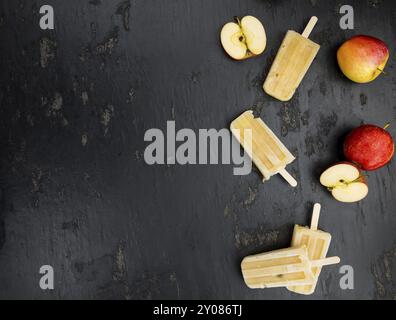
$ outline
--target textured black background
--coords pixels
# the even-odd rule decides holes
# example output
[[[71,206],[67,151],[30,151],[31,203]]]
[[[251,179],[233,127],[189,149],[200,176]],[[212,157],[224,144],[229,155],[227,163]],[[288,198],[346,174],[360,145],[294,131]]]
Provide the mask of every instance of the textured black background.
[[[347,1],[355,8],[355,30],[344,31],[339,28],[339,8],[344,1],[243,0],[39,1],[2,0],[0,4],[0,180],[2,192],[2,209],[0,213],[0,298],[101,298],[140,299],[173,298],[305,299],[284,289],[250,290],[243,283],[238,264],[245,255],[289,245],[293,223],[308,224],[313,201],[323,205],[320,227],[334,235],[329,254],[339,254],[343,264],[353,265],[355,273],[355,290],[341,290],[339,286],[339,266],[324,268],[313,298],[335,299],[374,298],[394,299],[396,295],[396,187],[395,162],[369,175],[369,196],[358,204],[338,204],[317,180],[324,167],[341,158],[340,142],[347,131],[363,122],[381,125],[396,120],[395,32],[396,6],[394,1]],[[144,161],[144,132],[151,127],[165,128],[167,120],[175,120],[177,128],[227,128],[231,120],[248,108],[254,108],[298,158],[288,169],[300,182],[294,190],[278,176],[263,184],[257,172],[242,177],[234,176],[230,165],[194,166],[147,166]],[[310,38],[323,46],[292,102],[282,103],[264,94],[261,85],[287,29],[301,31],[311,15],[318,15],[319,21]],[[335,57],[337,47],[348,37],[361,33],[376,36],[388,43],[391,53],[385,74],[370,84],[358,85],[345,79],[338,69]],[[240,62],[229,59],[220,47],[219,32],[224,23],[250,13],[263,21],[268,37],[267,49],[260,57]],[[39,27],[39,7],[44,4],[54,5],[56,30],[43,32]],[[46,263],[55,268],[55,291],[42,291],[39,287],[39,267]],[[388,129],[394,137],[396,123]]]

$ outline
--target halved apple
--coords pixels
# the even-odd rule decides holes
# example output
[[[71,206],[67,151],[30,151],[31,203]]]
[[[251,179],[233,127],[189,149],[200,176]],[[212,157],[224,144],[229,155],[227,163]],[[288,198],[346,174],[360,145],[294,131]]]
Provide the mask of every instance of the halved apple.
[[[356,202],[361,200],[367,196],[368,192],[368,186],[364,177],[358,167],[351,163],[347,162],[342,162],[332,166],[323,172],[320,178],[320,183],[330,191],[335,199],[341,202]]]
[[[240,60],[252,57],[261,54],[264,50],[266,46],[266,35],[265,30],[261,22],[256,18],[252,16],[245,16],[240,20],[236,17],[237,23],[231,22],[224,25],[221,31],[221,35],[220,36],[222,45],[224,49],[233,59]]]

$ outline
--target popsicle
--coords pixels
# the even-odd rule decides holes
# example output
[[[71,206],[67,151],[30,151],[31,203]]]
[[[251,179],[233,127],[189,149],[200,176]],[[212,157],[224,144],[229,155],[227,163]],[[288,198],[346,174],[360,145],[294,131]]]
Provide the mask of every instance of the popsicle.
[[[313,260],[322,259],[326,257],[329,247],[331,240],[331,234],[320,230],[317,230],[319,217],[321,207],[319,203],[315,203],[311,220],[311,224],[310,228],[297,225],[295,225],[292,240],[291,246],[298,246],[305,245],[307,246],[308,254],[309,259]],[[288,286],[287,289],[296,293],[308,295],[313,293],[315,289],[321,269],[321,267],[313,267],[312,270],[314,276],[314,280],[312,284],[308,285],[298,286]]]
[[[308,38],[318,19],[315,16],[311,18],[304,31],[301,35],[295,31],[289,30],[286,35],[280,47],[267,77],[263,86],[265,92],[277,99],[283,101],[287,101],[291,99],[306,73],[318,52],[320,48],[319,45],[308,39]]]
[[[286,170],[286,165],[291,163],[295,158],[264,122],[259,118],[254,118],[252,110],[246,111],[232,122],[230,127],[233,134],[253,161],[263,176],[263,181],[267,180],[273,175],[279,173],[293,187],[297,186],[297,182]]]
[[[248,287],[253,289],[260,288],[270,288],[300,285],[310,285],[314,282],[315,277],[312,271],[312,267],[335,264],[340,261],[338,257],[332,257],[313,261],[309,260],[307,247],[303,244],[302,246],[283,249],[246,257],[242,261],[241,266],[243,277],[245,282]]]

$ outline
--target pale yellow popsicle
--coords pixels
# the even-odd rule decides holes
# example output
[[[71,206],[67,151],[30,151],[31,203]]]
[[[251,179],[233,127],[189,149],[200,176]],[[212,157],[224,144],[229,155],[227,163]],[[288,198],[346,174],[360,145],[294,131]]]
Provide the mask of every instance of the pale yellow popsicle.
[[[295,225],[292,240],[291,246],[299,246],[303,245],[307,246],[309,260],[316,260],[325,258],[327,254],[331,240],[331,234],[317,229],[319,217],[320,209],[320,204],[315,203],[311,221],[311,228]],[[321,267],[313,267],[312,270],[314,276],[314,280],[312,284],[308,285],[298,286],[288,286],[287,289],[294,292],[307,295],[312,294],[315,290],[316,285],[321,271]]]
[[[308,37],[317,21],[317,17],[312,17],[302,35],[294,31],[289,30],[286,35],[281,45],[263,86],[265,92],[277,99],[283,101],[287,101],[291,99],[306,73],[318,52],[320,47],[319,45],[308,39]]]
[[[253,111],[249,110],[241,115],[232,122],[230,128],[233,134],[246,151],[262,174],[264,181],[269,179],[272,175],[280,173],[294,188],[297,184],[296,180],[286,171],[286,165],[291,163],[295,158],[264,122],[259,118],[254,118]]]
[[[311,285],[315,279],[312,269],[315,266],[320,266],[338,263],[340,258],[334,257],[313,261],[309,261],[307,247],[304,245],[299,247],[294,247],[278,250],[256,255],[245,257],[241,263],[241,267],[244,280],[247,286],[252,289],[263,288],[270,288],[300,285]]]

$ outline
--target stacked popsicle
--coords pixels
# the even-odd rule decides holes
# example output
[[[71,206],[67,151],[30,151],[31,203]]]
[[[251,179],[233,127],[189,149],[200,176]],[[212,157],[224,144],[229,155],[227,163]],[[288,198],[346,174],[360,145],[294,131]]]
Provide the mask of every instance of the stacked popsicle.
[[[331,239],[331,234],[317,230],[320,208],[319,204],[315,203],[310,228],[295,225],[291,246],[290,248],[278,250],[246,257],[242,261],[241,266],[243,277],[246,284],[249,288],[264,288],[287,287],[287,289],[296,293],[308,295],[314,292],[322,266],[336,264],[341,261],[337,256],[326,258]]]
[[[314,261],[326,258],[331,240],[331,234],[317,229],[318,225],[320,211],[321,207],[318,202],[314,205],[310,228],[297,225],[294,226],[294,228],[291,246],[295,246],[306,245],[309,259]],[[321,270],[321,266],[312,267],[312,271],[314,275],[314,281],[310,285],[298,286],[288,286],[288,290],[298,293],[308,295],[314,292]]]

